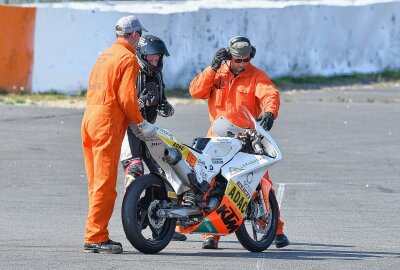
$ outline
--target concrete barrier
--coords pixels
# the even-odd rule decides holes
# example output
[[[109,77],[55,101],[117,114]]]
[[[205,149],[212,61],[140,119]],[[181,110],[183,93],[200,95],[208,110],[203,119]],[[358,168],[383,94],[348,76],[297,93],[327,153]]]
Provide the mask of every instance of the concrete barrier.
[[[34,29],[36,9],[34,8],[24,8],[4,6],[0,6],[0,88],[12,93],[30,91],[32,88],[32,69],[34,46],[33,47],[34,33]]]
[[[118,17],[132,13],[138,16],[145,27],[154,34],[164,39],[171,54],[165,61],[164,71],[167,87],[187,87],[193,77],[209,64],[216,50],[221,47],[226,47],[231,36],[246,35],[257,48],[257,54],[252,62],[264,70],[271,76],[326,75],[375,72],[379,72],[387,68],[400,69],[400,16],[396,10],[400,10],[400,1],[387,1],[383,3],[372,3],[364,5],[358,5],[346,3],[338,5],[332,4],[285,4],[264,5],[242,8],[232,5],[229,9],[222,6],[213,7],[170,9],[150,9],[133,4],[123,12],[119,6],[106,7],[102,5],[66,5],[40,6],[37,10],[34,44],[33,82],[32,87],[34,92],[55,90],[67,93],[72,93],[85,88],[90,71],[99,53],[112,44],[115,38],[114,27]]]

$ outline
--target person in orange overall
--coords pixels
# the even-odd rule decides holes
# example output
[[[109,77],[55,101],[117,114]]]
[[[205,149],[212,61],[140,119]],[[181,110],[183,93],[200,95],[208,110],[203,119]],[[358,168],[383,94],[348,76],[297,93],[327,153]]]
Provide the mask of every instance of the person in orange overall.
[[[126,16],[119,19],[116,26],[116,40],[112,46],[101,53],[94,66],[89,79],[86,101],[86,109],[83,117],[81,130],[83,151],[88,184],[89,209],[87,218],[84,245],[84,252],[101,253],[123,253],[122,244],[109,239],[108,224],[112,214],[116,197],[116,185],[118,165],[122,141],[126,131],[131,121],[135,124],[144,138],[151,137],[156,133],[156,127],[142,118],[139,108],[136,92],[136,79],[139,67],[135,52],[135,48],[143,31],[147,31],[135,16]]]
[[[228,48],[222,48],[217,51],[212,61],[211,65],[192,80],[189,90],[192,97],[199,99],[207,99],[208,103],[209,117],[212,124],[218,116],[223,116],[239,127],[245,128],[251,125],[250,121],[241,113],[239,105],[246,107],[254,117],[258,117],[257,119],[264,128],[269,131],[278,115],[280,101],[279,92],[265,72],[249,63],[255,55],[257,51],[247,38],[239,36],[231,38]],[[279,220],[275,240],[276,247],[279,248],[289,245],[289,241],[283,232],[284,223],[280,218],[280,213],[278,212]],[[218,248],[219,236],[207,235],[203,235],[205,240],[202,247],[206,249],[214,249]],[[210,128],[208,132],[208,136],[217,136]],[[267,172],[265,178],[272,184]]]

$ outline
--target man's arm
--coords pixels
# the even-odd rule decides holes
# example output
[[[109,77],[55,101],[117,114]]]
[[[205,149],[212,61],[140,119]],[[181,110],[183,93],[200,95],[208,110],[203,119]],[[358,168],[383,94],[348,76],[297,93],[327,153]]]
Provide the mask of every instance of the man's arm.
[[[216,72],[209,66],[202,72],[192,80],[190,84],[189,91],[192,97],[198,99],[208,99],[210,96],[211,90],[214,83],[214,79]]]
[[[261,73],[256,77],[256,91],[255,96],[260,100],[260,104],[263,112],[269,112],[273,113],[275,119],[277,118],[280,104],[280,95],[278,90],[267,75],[263,72],[259,72]]]
[[[116,94],[118,102],[121,108],[130,120],[136,124],[143,123],[143,118],[140,112],[139,107],[138,100],[136,92],[136,82],[139,66],[136,59],[130,57],[123,61],[120,67],[122,74],[120,83],[119,88]]]

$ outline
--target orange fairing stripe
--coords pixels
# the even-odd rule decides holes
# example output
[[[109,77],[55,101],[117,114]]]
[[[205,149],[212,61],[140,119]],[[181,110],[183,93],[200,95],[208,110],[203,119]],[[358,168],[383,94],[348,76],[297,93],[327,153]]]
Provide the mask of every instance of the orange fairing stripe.
[[[269,193],[272,188],[272,185],[264,178],[262,178],[261,181],[261,189],[263,197],[264,202],[266,207],[267,213],[270,213],[269,197]]]
[[[222,201],[219,207],[213,212],[209,215],[207,217],[217,230],[219,234],[223,235],[232,233],[238,229],[242,222],[243,218],[240,212],[236,207],[234,203],[230,201],[228,197],[224,196]]]
[[[12,93],[21,92],[31,92],[32,84],[32,78],[34,39],[36,8],[32,7],[17,7],[0,5],[0,79],[0,88]]]
[[[220,205],[216,210],[206,217],[209,221],[213,224],[217,231],[217,233],[210,233],[213,234],[222,235],[226,235],[232,233],[238,229],[242,222],[243,218],[240,212],[236,207],[234,203],[231,202],[227,196],[224,196],[222,201]],[[180,226],[179,228],[179,232],[184,233],[195,233],[194,231],[201,226],[202,223],[196,225],[190,226],[186,229]]]

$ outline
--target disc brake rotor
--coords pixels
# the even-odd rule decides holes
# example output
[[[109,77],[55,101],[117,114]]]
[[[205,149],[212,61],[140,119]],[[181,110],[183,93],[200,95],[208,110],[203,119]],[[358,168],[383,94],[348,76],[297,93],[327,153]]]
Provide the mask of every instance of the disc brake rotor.
[[[254,210],[253,217],[255,218],[251,219],[251,221],[252,225],[256,232],[262,234],[266,234],[269,230],[271,225],[269,216],[266,212],[264,216],[260,211],[258,207],[255,207]]]
[[[159,229],[161,229],[165,222],[166,218],[158,218],[156,214],[158,209],[160,209],[160,202],[159,200],[155,200],[151,202],[148,209],[148,218],[150,223],[152,227],[158,230]]]
[[[251,221],[252,225],[257,233],[266,234],[268,231],[270,227],[270,223],[269,225],[267,217],[263,217],[263,218],[254,219]]]

